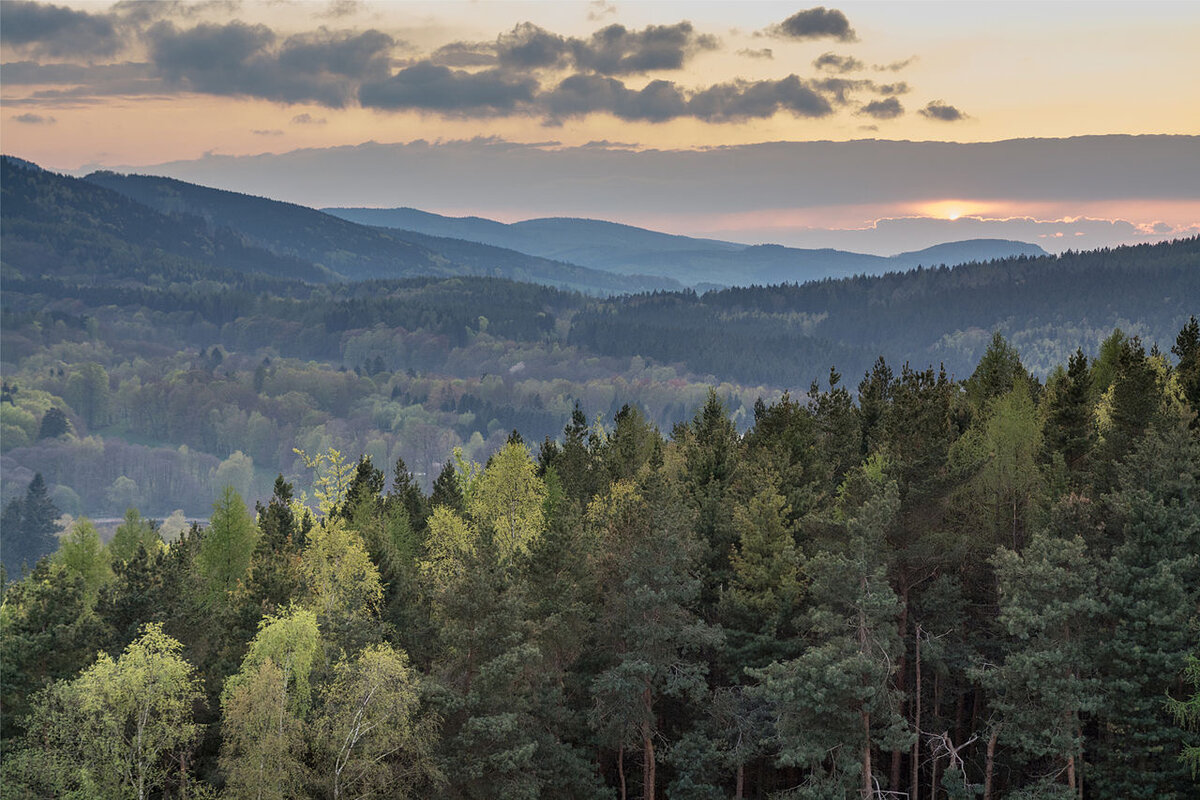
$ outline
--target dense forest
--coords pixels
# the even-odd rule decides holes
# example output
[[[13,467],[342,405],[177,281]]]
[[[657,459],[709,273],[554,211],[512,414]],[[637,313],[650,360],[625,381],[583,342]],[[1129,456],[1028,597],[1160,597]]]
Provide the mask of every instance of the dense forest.
[[[807,798],[845,797],[1182,799],[1198,792],[1200,694],[1200,326],[1192,317],[1163,351],[1119,330],[1038,380],[1005,337],[995,335],[966,379],[878,360],[855,387],[833,372],[804,396],[757,403],[743,433],[716,392],[666,437],[632,405],[596,425],[577,407],[562,432],[533,446],[514,430],[484,464],[455,451],[426,493],[402,461],[391,466],[329,450],[301,452],[305,486],[277,478],[271,498],[251,511],[231,486],[216,492],[207,524],[157,526],[132,508],[107,544],[87,519],[75,519],[55,542],[55,507],[40,476],[4,512],[6,548],[15,529],[32,553],[47,542],[57,549],[6,585],[1,609],[2,796],[88,797]],[[70,420],[47,412],[40,423],[60,432]]]

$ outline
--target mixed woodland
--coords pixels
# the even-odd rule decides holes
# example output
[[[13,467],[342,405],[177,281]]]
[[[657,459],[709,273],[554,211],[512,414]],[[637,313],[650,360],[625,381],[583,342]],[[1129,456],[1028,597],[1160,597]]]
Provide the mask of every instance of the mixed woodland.
[[[0,433],[0,798],[825,798],[844,797],[1182,799],[1200,792],[1200,389],[1200,239],[793,284],[609,295],[604,278],[554,262],[397,234],[241,195],[234,207],[200,187],[65,177],[3,157]]]
[[[400,461],[387,477],[371,458],[299,452],[310,476],[303,489],[278,477],[271,498],[251,511],[232,486],[218,493],[209,519],[163,539],[161,529],[132,509],[107,545],[87,519],[74,520],[51,553],[5,588],[3,607],[3,793],[12,797],[672,797],[866,797],[1185,798],[1197,791],[1200,609],[1200,328],[1193,317],[1165,354],[1117,331],[1093,354],[1078,352],[1043,383],[1029,373],[1014,348],[997,335],[967,380],[878,361],[852,392],[836,372],[804,397],[756,403],[751,428],[740,434],[714,391],[694,417],[664,435],[632,405],[597,427],[577,408],[561,434],[532,447],[516,430],[483,465],[454,452],[426,494]],[[54,539],[45,487],[35,478],[18,510],[23,531]]]

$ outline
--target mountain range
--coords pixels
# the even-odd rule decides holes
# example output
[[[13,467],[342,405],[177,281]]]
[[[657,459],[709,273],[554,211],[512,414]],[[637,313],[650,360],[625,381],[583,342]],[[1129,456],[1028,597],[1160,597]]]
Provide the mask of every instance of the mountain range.
[[[5,265],[28,273],[68,271],[107,280],[142,272],[155,260],[176,279],[223,278],[229,271],[316,282],[414,277],[495,276],[599,295],[806,281],[862,274],[881,274],[913,268],[1045,253],[1036,245],[1000,240],[972,240],[886,257],[831,250],[810,250],[678,236],[604,221],[566,218],[539,219],[509,224],[478,218],[451,218],[412,209],[316,209],[161,177],[97,171],[80,180],[44,170],[29,162],[5,156],[3,162]]]
[[[607,221],[570,218],[535,219],[507,224],[477,217],[447,217],[415,209],[325,208],[324,212],[361,224],[480,242],[597,269],[624,274],[640,274],[669,278],[685,286],[702,287],[708,284],[723,286],[802,282],[862,274],[875,275],[927,266],[948,265],[1020,256],[1046,255],[1046,251],[1037,245],[1001,239],[978,239],[941,244],[922,250],[885,257],[830,249],[802,249],[769,244],[755,245],[662,233]]]

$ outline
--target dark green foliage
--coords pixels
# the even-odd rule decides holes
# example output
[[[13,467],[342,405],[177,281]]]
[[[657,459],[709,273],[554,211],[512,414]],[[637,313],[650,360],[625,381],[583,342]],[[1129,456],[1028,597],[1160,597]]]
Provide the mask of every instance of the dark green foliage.
[[[1200,391],[1200,324],[1193,315],[1179,333],[1171,351],[1179,360],[1175,370],[1179,386],[1184,398],[1198,416],[1192,422],[1193,427],[1200,425]]]
[[[69,421],[61,409],[53,407],[46,412],[41,421],[38,434],[38,439],[55,438],[69,433],[71,429]]]
[[[445,506],[461,514],[465,509],[465,502],[458,481],[453,462],[449,461],[444,466],[435,481],[429,503],[430,507]]]
[[[58,548],[57,521],[61,514],[50,499],[45,481],[40,473],[36,473],[28,486],[24,498],[11,500],[6,506],[3,513],[2,547],[4,564],[10,576],[20,576],[22,567],[33,568],[41,558],[54,552]]]
[[[1080,349],[1070,359],[1068,368],[1048,389],[1049,412],[1044,432],[1043,443],[1047,455],[1061,454],[1067,469],[1077,474],[1083,468],[1085,459],[1095,441],[1095,427],[1092,415],[1092,402],[1091,378],[1087,358]]]

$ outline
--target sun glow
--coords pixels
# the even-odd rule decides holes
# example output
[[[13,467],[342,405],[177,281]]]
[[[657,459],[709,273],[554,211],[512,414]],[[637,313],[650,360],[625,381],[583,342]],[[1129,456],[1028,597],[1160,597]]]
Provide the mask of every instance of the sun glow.
[[[987,204],[974,201],[953,199],[937,201],[921,204],[918,209],[919,213],[925,216],[953,221],[965,216],[973,216],[986,212],[988,208]]]

